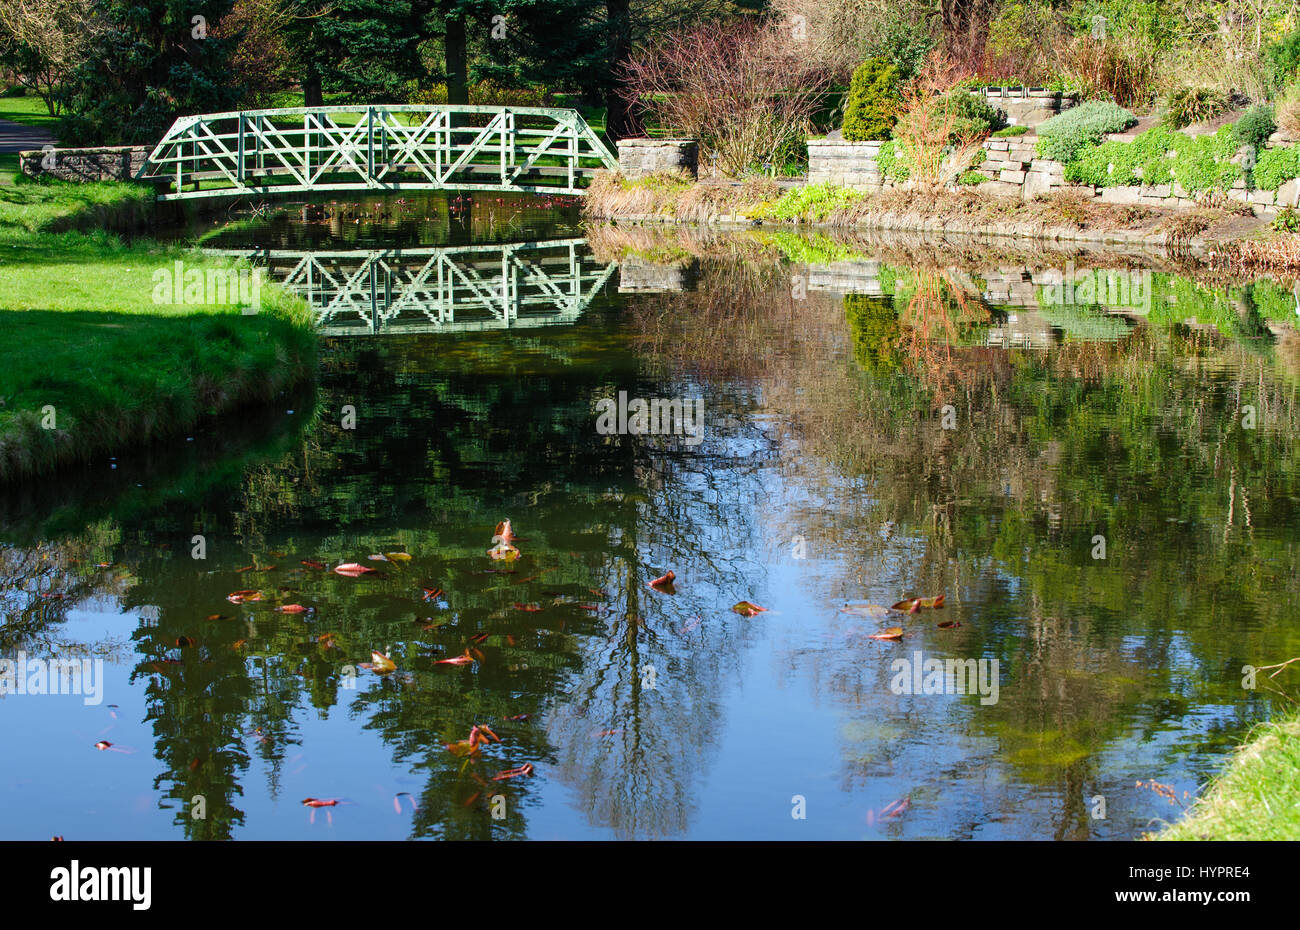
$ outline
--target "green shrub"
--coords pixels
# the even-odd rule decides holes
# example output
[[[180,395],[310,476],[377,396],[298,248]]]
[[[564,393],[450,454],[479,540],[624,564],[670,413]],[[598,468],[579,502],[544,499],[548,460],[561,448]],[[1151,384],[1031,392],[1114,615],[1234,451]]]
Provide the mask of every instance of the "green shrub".
[[[864,195],[859,191],[828,183],[820,183],[787,189],[777,200],[762,205],[750,214],[753,218],[765,218],[796,221],[823,220],[833,211],[850,205],[862,199]]]
[[[848,141],[887,140],[897,119],[901,99],[898,70],[884,59],[876,57],[863,61],[854,72],[843,122],[843,138]]]
[[[1213,88],[1197,87],[1199,88],[1181,88],[1170,93],[1166,100],[1164,121],[1175,129],[1208,120],[1220,115],[1228,109],[1229,102],[1225,94]]]
[[[1268,138],[1277,128],[1273,106],[1266,104],[1258,104],[1248,109],[1235,125],[1235,134],[1238,145],[1252,145],[1257,153],[1263,150]]]
[[[955,116],[952,137],[986,135],[1002,126],[1002,122],[999,113],[982,94],[978,95],[959,89],[948,93],[944,99],[943,112],[951,112]]]
[[[997,138],[1015,137],[1023,135],[1028,132],[1028,127],[1021,125],[1011,125],[995,131],[990,135]]]
[[[993,179],[975,170],[967,170],[958,177],[956,183],[959,185],[972,186],[984,183]]]
[[[1067,180],[1102,187],[1166,184],[1177,181],[1189,194],[1212,189],[1227,190],[1242,174],[1242,169],[1229,161],[1238,147],[1233,126],[1224,126],[1216,134],[1192,139],[1165,126],[1158,126],[1141,134],[1132,142],[1110,141],[1080,149],[1075,159],[1066,165],[1065,174]]]
[[[882,145],[877,157],[877,165],[882,175],[889,180],[897,182],[905,181],[909,178],[912,165],[905,151],[899,148],[895,140],[889,140]]]
[[[1300,149],[1293,147],[1265,149],[1261,152],[1252,171],[1253,182],[1257,189],[1275,191],[1285,182],[1300,175]]]
[[[1296,30],[1269,46],[1266,50],[1265,55],[1273,64],[1284,79],[1290,78],[1300,67],[1300,30]]]
[[[1241,167],[1228,161],[1238,148],[1232,126],[1224,126],[1214,134],[1178,142],[1172,168],[1173,176],[1184,189],[1192,193],[1213,189],[1227,190],[1243,173]]]
[[[1067,163],[1073,161],[1076,153],[1086,146],[1097,145],[1104,134],[1123,131],[1136,123],[1137,119],[1132,113],[1113,103],[1104,101],[1091,101],[1066,110],[1042,123],[1038,129],[1039,138],[1038,150],[1044,157]]]

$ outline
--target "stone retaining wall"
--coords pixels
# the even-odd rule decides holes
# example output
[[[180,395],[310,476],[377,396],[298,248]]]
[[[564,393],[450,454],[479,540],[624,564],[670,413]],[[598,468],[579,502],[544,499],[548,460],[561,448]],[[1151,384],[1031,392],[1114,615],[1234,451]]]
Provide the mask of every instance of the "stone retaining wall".
[[[985,88],[971,92],[983,97],[993,107],[1002,112],[1008,125],[1022,125],[1033,128],[1075,104],[1074,97],[1051,91],[1017,88]]]
[[[56,148],[22,152],[19,156],[20,169],[24,175],[35,178],[44,177],[73,182],[116,181],[130,181],[146,160],[152,148],[141,146],[87,148]]]
[[[883,142],[877,141],[850,142],[841,140],[821,139],[811,139],[807,141],[809,157],[809,183],[829,183],[861,190],[878,190],[886,183],[876,163]]]
[[[698,142],[693,140],[671,140],[639,138],[619,140],[617,146],[620,172],[627,178],[638,178],[661,171],[684,171],[694,178],[698,176]]]

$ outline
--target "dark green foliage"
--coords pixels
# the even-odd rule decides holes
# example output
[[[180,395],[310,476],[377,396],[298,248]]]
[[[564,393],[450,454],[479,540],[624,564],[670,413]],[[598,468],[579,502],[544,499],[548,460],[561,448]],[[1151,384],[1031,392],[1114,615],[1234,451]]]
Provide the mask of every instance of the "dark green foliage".
[[[96,36],[91,53],[74,73],[63,93],[68,114],[59,136],[70,143],[154,143],[179,115],[232,109],[241,93],[228,66],[232,40],[212,35],[211,30],[233,6],[233,0],[97,0],[97,12],[108,27]],[[206,27],[206,37],[198,37],[194,17],[202,16]]]
[[[1269,46],[1265,52],[1266,56],[1272,63],[1284,80],[1293,76],[1300,67],[1300,30],[1296,30]]]
[[[871,58],[862,62],[853,74],[843,125],[843,138],[848,141],[886,140],[897,119],[901,98],[897,69],[882,58]]]
[[[1247,110],[1235,125],[1235,135],[1238,145],[1252,145],[1258,153],[1263,149],[1268,138],[1277,128],[1273,106],[1268,104],[1258,104]]]

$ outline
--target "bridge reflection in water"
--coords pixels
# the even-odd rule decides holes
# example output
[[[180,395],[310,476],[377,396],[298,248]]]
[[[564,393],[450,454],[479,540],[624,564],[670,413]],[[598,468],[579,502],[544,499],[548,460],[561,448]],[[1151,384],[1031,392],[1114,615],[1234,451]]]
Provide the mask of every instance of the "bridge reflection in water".
[[[422,248],[342,251],[250,250],[205,250],[212,254],[240,256],[265,269],[269,279],[307,300],[315,313],[318,327],[329,335],[360,335],[474,331],[573,323],[614,273],[617,264],[595,262],[582,238],[549,241]]]

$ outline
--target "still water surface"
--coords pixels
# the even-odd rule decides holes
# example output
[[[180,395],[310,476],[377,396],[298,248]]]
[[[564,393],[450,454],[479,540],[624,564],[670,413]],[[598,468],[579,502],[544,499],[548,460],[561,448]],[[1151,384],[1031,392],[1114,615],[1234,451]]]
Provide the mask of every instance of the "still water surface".
[[[571,204],[466,203],[426,198],[346,207],[321,203],[182,231],[212,248],[328,254],[388,250],[380,271],[334,310],[359,326],[324,342],[318,387],[151,449],[5,494],[0,509],[0,655],[103,657],[103,700],[14,694],[0,698],[0,797],[6,838],[385,839],[426,838],[1132,838],[1180,809],[1136,782],[1154,779],[1192,797],[1251,724],[1285,705],[1271,692],[1243,690],[1241,669],[1299,655],[1300,363],[1289,284],[1203,283],[1166,273],[1091,274],[1086,260],[1003,256],[953,262],[822,239],[762,236],[683,243],[581,227]],[[598,401],[620,395],[702,403],[703,438],[598,432]],[[920,655],[996,669],[994,694],[902,694],[891,662]],[[440,258],[445,274],[468,282],[450,298],[415,280],[434,249],[514,243],[512,247]],[[493,323],[503,280],[517,285],[526,326]],[[467,760],[448,749],[478,724],[499,736]],[[511,519],[518,559],[489,559],[496,523]],[[867,607],[941,594],[945,606],[906,615]],[[514,246],[577,238],[574,265],[555,256]],[[307,294],[320,312],[349,290],[338,276]],[[362,668],[375,649],[392,657],[395,673]],[[477,292],[472,328],[449,326]],[[354,578],[327,570],[344,562],[377,570]],[[769,608],[748,618],[731,608],[742,600]],[[647,585],[672,569],[675,594]],[[492,780],[527,763],[533,774]],[[902,639],[870,638],[897,625]]]

